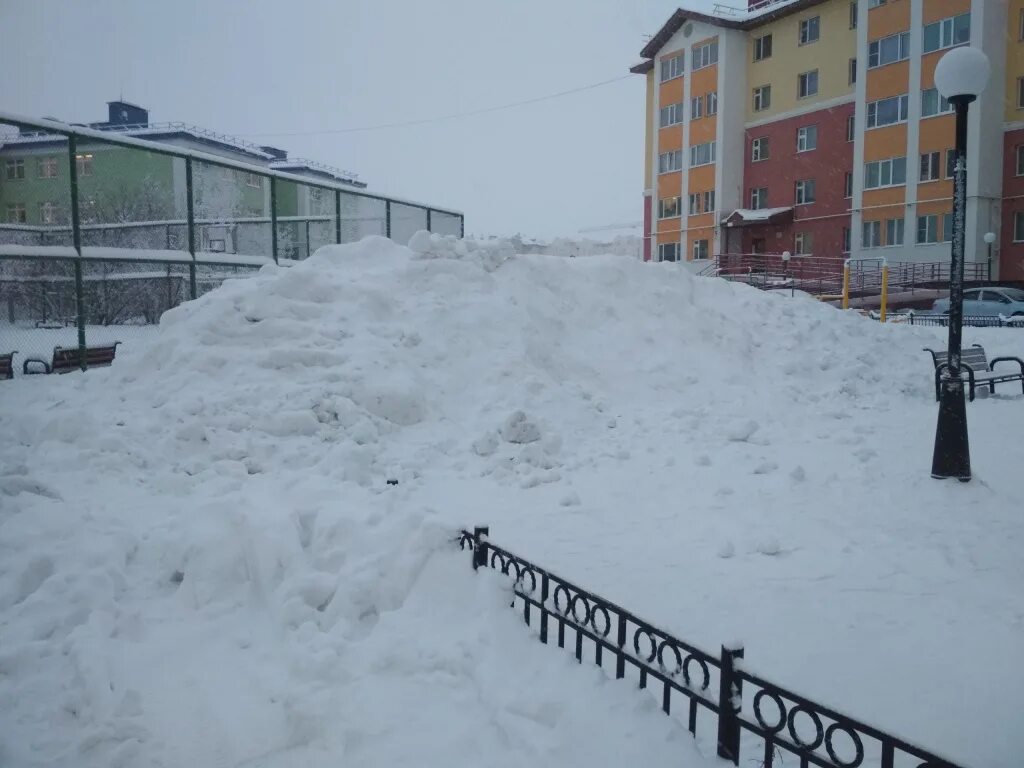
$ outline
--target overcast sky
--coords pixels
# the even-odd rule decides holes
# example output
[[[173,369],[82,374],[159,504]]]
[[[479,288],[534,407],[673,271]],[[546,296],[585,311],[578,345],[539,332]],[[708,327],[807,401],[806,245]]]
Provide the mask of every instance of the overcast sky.
[[[280,146],[289,152],[355,171],[375,190],[465,211],[468,233],[536,236],[577,235],[580,229],[641,220],[643,157],[643,77],[634,75],[602,87],[504,111],[408,127],[313,135],[273,135],[354,128],[450,115],[548,95],[627,75],[642,46],[679,4],[665,0],[175,0],[1,0],[0,110],[80,122],[106,119],[105,102],[121,96],[150,109],[152,121],[183,121]],[[687,7],[708,9],[713,0],[696,0]]]

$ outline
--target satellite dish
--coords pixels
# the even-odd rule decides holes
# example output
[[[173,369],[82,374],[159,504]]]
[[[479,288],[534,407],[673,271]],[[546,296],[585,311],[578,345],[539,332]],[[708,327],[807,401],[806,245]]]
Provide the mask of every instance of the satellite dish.
[[[683,26],[683,34],[684,38],[689,38],[692,34],[693,30],[693,26],[690,22]]]

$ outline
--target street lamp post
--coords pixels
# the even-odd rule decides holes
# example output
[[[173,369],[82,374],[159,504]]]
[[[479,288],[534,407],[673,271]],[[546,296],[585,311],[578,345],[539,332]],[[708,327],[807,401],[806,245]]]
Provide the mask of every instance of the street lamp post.
[[[979,48],[958,47],[945,54],[936,67],[934,78],[937,91],[955,107],[955,147],[954,188],[948,332],[948,363],[941,379],[939,408],[931,474],[935,478],[956,478],[964,483],[971,479],[971,472],[964,388],[961,376],[961,358],[966,210],[966,164],[968,107],[985,88],[990,70],[988,58]]]
[[[983,239],[987,246],[987,268],[986,281],[992,281],[992,247],[997,235],[993,232],[988,232],[984,234]]]

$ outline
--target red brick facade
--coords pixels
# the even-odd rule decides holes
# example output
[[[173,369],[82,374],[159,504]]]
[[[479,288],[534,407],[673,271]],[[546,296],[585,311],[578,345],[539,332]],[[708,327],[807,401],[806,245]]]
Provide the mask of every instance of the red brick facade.
[[[1024,146],[1024,129],[1004,133],[1003,164],[1003,192],[1001,222],[1001,229],[998,240],[1000,252],[999,263],[999,280],[1004,281],[1024,281],[1024,242],[1014,242],[1014,214],[1019,213],[1024,217],[1024,175],[1017,175],[1017,146]]]

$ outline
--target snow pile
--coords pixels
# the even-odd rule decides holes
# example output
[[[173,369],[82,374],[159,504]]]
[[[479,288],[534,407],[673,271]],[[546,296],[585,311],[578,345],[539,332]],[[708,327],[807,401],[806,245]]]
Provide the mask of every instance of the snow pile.
[[[151,343],[127,348],[110,370],[4,383],[0,431],[0,763],[16,765],[384,765],[537,764],[594,765],[612,751],[651,766],[700,760],[684,729],[657,714],[657,704],[532,641],[508,606],[500,578],[472,577],[467,559],[450,554],[448,539],[459,524],[490,523],[495,540],[633,609],[711,651],[731,636],[746,638],[748,666],[800,691],[974,765],[1008,766],[1024,746],[1012,728],[1012,697],[1024,674],[1005,665],[960,664],[962,658],[1013,658],[1024,608],[1015,479],[1024,449],[1003,436],[1022,432],[1020,398],[977,401],[970,410],[977,483],[952,486],[927,479],[934,406],[926,344],[942,345],[941,330],[886,326],[824,306],[620,257],[561,260],[419,233],[406,248],[379,238],[327,248],[292,268],[269,267],[167,313]],[[1000,354],[1024,353],[1018,331],[966,331]],[[990,701],[985,717],[956,719],[963,696]]]

